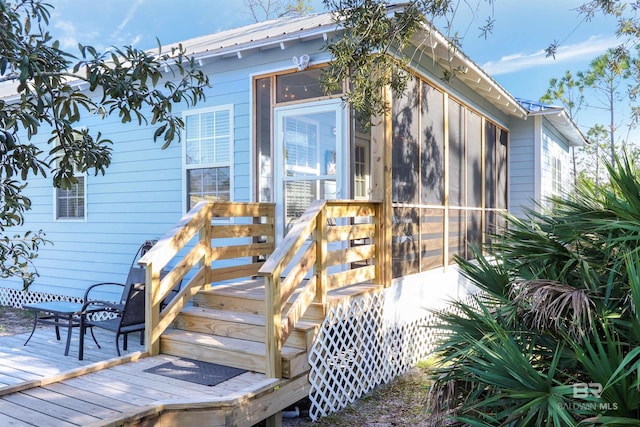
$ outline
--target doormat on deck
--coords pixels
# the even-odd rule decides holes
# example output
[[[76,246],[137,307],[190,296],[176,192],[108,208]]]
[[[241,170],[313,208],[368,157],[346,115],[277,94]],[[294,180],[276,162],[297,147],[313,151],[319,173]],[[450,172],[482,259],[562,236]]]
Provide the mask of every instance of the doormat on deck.
[[[143,370],[146,372],[163,376],[199,384],[209,386],[213,386],[246,372],[246,370],[224,366],[216,364],[184,358],[182,358]]]

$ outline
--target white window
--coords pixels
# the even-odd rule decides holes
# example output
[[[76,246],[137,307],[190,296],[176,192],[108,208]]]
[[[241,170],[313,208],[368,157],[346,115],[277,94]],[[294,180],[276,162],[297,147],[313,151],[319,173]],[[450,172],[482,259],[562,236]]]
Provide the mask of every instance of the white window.
[[[186,112],[184,116],[185,122],[185,158],[185,165],[186,209],[190,209],[200,201],[231,200],[232,183],[233,123],[233,109],[231,105]]]
[[[55,211],[57,220],[86,220],[86,178],[85,174],[73,174],[77,180],[77,183],[72,184],[71,188],[67,189],[55,188]]]
[[[74,176],[77,182],[67,189],[58,188],[54,188],[54,212],[55,220],[60,221],[82,221],[86,220],[86,173],[74,171]]]
[[[560,159],[556,157],[552,157],[551,160],[552,185],[552,194],[556,196],[561,195],[562,191],[562,164]]]

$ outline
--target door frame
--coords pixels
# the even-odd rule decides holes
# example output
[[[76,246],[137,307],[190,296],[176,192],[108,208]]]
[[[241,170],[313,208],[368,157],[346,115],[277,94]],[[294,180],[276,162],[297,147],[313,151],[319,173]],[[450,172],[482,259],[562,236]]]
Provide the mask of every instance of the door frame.
[[[273,114],[273,137],[274,157],[273,161],[274,171],[274,200],[276,207],[276,218],[275,222],[276,242],[282,241],[285,223],[284,222],[284,173],[285,167],[284,160],[283,131],[282,126],[284,117],[288,115],[312,114],[320,112],[334,111],[336,116],[335,130],[336,142],[336,199],[346,199],[349,193],[350,182],[348,178],[349,156],[347,109],[345,108],[341,99],[330,99],[320,101],[274,107]]]

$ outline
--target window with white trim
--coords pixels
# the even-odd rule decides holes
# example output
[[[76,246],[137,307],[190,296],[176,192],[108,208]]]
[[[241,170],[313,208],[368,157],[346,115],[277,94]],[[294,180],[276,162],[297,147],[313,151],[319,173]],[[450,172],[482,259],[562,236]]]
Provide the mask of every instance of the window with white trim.
[[[54,188],[54,210],[55,220],[60,221],[82,221],[86,220],[86,173],[78,171],[74,168],[74,175],[76,182],[66,189],[58,188]]]
[[[77,182],[71,185],[69,189],[55,188],[55,208],[56,220],[86,220],[86,175],[83,173],[77,173],[73,175],[76,178]]]
[[[186,205],[187,211],[200,201],[231,200],[232,183],[233,123],[233,107],[229,105],[187,112],[184,114],[185,130],[185,161]]]
[[[553,195],[557,196],[561,195],[562,191],[562,165],[561,160],[557,157],[552,157],[551,160],[552,189]]]

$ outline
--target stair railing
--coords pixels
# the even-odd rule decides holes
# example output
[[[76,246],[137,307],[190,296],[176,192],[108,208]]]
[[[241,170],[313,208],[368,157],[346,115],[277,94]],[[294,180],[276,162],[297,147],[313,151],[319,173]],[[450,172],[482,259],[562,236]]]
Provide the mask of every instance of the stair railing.
[[[145,332],[146,351],[152,356],[160,352],[160,336],[197,292],[211,283],[256,275],[264,260],[274,249],[274,229],[275,205],[270,203],[212,202],[199,202],[161,239],[139,260],[139,264],[146,267]],[[161,312],[160,306],[165,297],[187,276],[188,282],[182,285],[178,293]],[[233,268],[228,266],[216,268],[212,266],[216,261],[236,259]],[[175,259],[175,266],[167,267]],[[161,278],[163,270],[165,275]]]
[[[364,282],[377,283],[382,279],[382,240],[381,223],[382,203],[373,201],[317,201],[313,202],[300,218],[295,222],[285,237],[257,273],[265,278],[266,323],[266,365],[265,370],[267,377],[282,378],[281,352],[282,348],[293,328],[313,302],[326,304],[328,291]],[[296,293],[295,299],[290,303],[290,299]]]

